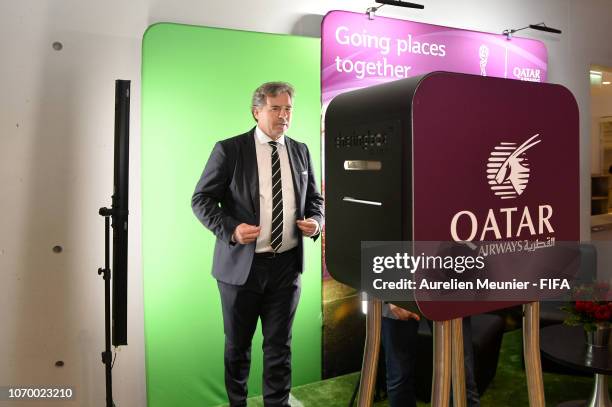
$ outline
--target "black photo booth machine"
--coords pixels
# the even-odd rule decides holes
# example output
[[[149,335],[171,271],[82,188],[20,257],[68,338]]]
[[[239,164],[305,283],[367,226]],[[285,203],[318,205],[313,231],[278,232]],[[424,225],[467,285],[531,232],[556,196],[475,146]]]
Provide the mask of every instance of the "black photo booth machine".
[[[577,106],[570,92],[561,86],[444,72],[423,75],[345,93],[334,98],[326,109],[324,123],[324,180],[326,220],[325,237],[325,265],[334,279],[360,291],[364,289],[361,274],[361,243],[380,241],[452,240],[449,231],[451,213],[470,206],[492,208],[496,205],[529,205],[541,198],[555,207],[554,230],[558,240],[578,240],[579,191],[578,176],[578,129]],[[466,406],[463,352],[462,317],[519,304],[524,306],[523,327],[524,352],[530,407],[544,407],[545,403],[539,346],[539,302],[520,299],[513,303],[485,302],[457,302],[443,308],[435,302],[413,301],[395,304],[434,320],[434,342],[432,407],[448,407],[452,380],[454,406]],[[532,178],[526,192],[514,199],[499,199],[487,183],[487,154],[497,142],[496,135],[503,141],[515,134],[527,139],[537,133],[543,142],[530,150]],[[365,343],[358,406],[363,407],[372,405],[381,336],[381,300],[368,294]],[[537,184],[544,175],[563,179],[566,187],[560,194]],[[551,168],[538,160],[555,143],[556,162],[564,165]],[[483,210],[473,209],[476,217]]]

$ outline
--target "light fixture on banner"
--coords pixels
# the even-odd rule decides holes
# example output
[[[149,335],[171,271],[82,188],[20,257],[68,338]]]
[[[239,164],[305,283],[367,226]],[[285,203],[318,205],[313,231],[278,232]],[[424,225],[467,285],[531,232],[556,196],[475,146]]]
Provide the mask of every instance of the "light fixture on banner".
[[[528,25],[528,26],[517,29],[506,29],[501,33],[506,36],[507,40],[511,40],[513,34],[519,31],[529,28],[545,32],[557,34],[561,34],[563,32],[560,30],[555,28],[549,27],[542,21],[541,23]]]
[[[378,6],[373,6],[366,9],[366,14],[368,14],[369,19],[372,20],[374,19],[376,11],[385,5],[390,5],[407,8],[424,9],[424,5],[408,2],[393,0],[380,0],[375,2],[381,4]]]

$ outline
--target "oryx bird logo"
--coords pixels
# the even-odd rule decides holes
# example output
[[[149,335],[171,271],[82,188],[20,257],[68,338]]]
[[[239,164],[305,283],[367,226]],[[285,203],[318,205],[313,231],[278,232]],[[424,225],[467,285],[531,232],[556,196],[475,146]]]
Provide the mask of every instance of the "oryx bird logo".
[[[538,139],[539,134],[536,134],[517,147],[517,143],[501,142],[491,153],[487,163],[487,179],[492,191],[502,199],[512,199],[517,197],[525,191],[530,175],[530,166],[526,155],[526,151],[542,141]]]

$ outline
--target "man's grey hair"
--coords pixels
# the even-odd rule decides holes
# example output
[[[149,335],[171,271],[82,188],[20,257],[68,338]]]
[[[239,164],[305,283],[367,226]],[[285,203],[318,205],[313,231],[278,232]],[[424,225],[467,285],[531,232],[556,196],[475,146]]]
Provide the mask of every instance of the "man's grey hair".
[[[268,82],[263,84],[256,89],[253,94],[252,100],[251,109],[259,108],[266,105],[267,99],[266,101],[267,96],[275,97],[283,93],[287,93],[293,100],[293,98],[295,91],[292,85],[288,83],[284,82]]]

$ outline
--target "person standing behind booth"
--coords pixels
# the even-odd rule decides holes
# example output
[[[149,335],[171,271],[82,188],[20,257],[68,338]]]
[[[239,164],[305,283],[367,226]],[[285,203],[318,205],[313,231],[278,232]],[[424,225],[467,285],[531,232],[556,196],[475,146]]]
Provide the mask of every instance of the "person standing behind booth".
[[[257,88],[252,97],[251,113],[258,124],[248,132],[216,143],[192,197],[192,208],[197,219],[216,236],[212,272],[217,281],[221,299],[225,339],[224,361],[226,390],[231,407],[245,406],[248,393],[247,387],[251,358],[251,341],[259,318],[262,325],[264,361],[263,374],[263,399],[266,407],[287,407],[291,385],[291,348],[292,326],[301,290],[300,276],[303,269],[303,235],[316,240],[323,226],[323,199],[318,190],[314,176],[313,166],[307,146],[286,136],[292,117],[294,89],[290,84],[282,82],[268,82]]]
[[[415,386],[417,342],[420,315],[392,304],[384,303],[382,313],[381,336],[385,354],[387,389],[388,398],[390,407],[416,407],[416,393]],[[463,321],[463,332],[465,376],[467,407],[480,407],[480,400],[477,385],[475,379],[473,349],[470,317],[465,317]],[[433,330],[433,323],[428,320],[429,327]]]

